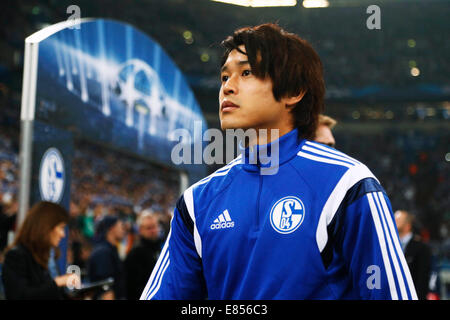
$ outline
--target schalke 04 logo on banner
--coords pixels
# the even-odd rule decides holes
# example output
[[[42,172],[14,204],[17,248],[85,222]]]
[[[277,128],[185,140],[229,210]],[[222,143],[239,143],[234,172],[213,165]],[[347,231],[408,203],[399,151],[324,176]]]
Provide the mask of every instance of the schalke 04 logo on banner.
[[[42,158],[40,166],[39,179],[39,185],[40,193],[42,200],[47,201],[58,203],[60,202],[63,194],[64,186],[65,175],[64,164],[63,158],[60,152],[56,148],[52,147],[47,150],[44,154]]]

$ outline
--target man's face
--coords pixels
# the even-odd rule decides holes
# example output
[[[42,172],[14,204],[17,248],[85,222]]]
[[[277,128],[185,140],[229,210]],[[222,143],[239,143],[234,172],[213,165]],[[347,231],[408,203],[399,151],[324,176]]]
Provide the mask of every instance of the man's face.
[[[407,217],[405,213],[399,210],[397,211],[396,211],[394,215],[396,224],[399,234],[404,234],[410,231],[409,225],[407,219]]]
[[[112,227],[111,228],[109,232],[112,232],[116,241],[122,241],[126,234],[125,228],[123,222],[119,220],[118,220],[116,224]]]
[[[316,136],[314,140],[317,142],[327,145],[334,148],[335,144],[335,140],[330,128],[328,126],[321,124],[323,125],[319,125],[316,131]]]
[[[292,122],[292,118],[284,100],[276,101],[272,92],[273,85],[270,78],[260,79],[253,75],[251,69],[247,56],[234,49],[230,53],[221,71],[221,86],[219,94],[219,115],[222,129],[247,129],[252,128],[257,129],[280,129],[280,134],[290,131],[293,127]],[[238,47],[245,53],[245,47],[242,45]]]
[[[139,228],[139,235],[145,239],[151,240],[155,240],[158,238],[159,232],[159,228],[158,221],[153,217],[148,217],[144,219],[143,219],[141,224]]]

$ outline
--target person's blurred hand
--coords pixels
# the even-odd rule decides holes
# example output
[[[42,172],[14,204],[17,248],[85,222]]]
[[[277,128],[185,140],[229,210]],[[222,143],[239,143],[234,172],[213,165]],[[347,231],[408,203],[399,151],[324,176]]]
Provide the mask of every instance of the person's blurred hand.
[[[114,293],[111,289],[110,291],[108,291],[104,293],[100,296],[99,300],[114,300],[115,298]]]
[[[54,280],[56,283],[58,287],[63,287],[65,286],[73,288],[80,288],[81,286],[81,281],[80,276],[74,273],[69,273],[67,274],[55,277]]]

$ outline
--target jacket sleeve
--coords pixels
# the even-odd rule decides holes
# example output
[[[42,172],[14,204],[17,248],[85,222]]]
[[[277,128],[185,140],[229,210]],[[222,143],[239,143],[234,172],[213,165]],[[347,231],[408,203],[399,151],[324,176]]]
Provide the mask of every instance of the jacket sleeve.
[[[403,300],[418,299],[414,286],[407,263],[400,245],[398,234],[390,202],[383,189],[375,179],[364,179],[349,190],[340,208],[341,214],[339,242],[343,258],[352,278],[353,285],[357,287],[361,299]]]
[[[6,254],[2,272],[2,277],[6,298],[9,300],[27,300],[50,299],[60,299],[61,293],[54,280],[49,277],[48,280],[38,285],[30,285],[28,278],[29,278],[27,266],[29,263],[27,257],[22,253],[17,250],[12,249]]]
[[[206,298],[206,288],[204,279],[201,259],[195,245],[194,238],[194,221],[189,213],[183,195],[178,201],[171,222],[171,228],[161,253],[144,290],[140,298],[142,300],[177,300],[200,299]]]

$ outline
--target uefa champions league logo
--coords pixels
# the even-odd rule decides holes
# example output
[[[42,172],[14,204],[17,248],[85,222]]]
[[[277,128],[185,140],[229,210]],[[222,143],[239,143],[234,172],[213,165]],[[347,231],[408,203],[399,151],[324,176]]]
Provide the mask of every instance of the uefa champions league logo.
[[[127,108],[125,122],[127,126],[132,126],[136,124],[140,127],[144,126],[144,117],[150,117],[149,121],[150,125],[149,130],[149,134],[156,134],[156,128],[154,124],[156,117],[166,116],[165,112],[165,97],[159,81],[158,75],[148,64],[141,60],[137,59],[132,59],[118,67],[118,73],[117,80],[112,87],[113,92],[124,102]],[[138,111],[139,119],[134,119],[134,111]],[[145,128],[139,128],[142,130]]]
[[[65,178],[65,174],[64,163],[63,158],[60,152],[55,148],[49,148],[44,154],[42,158],[40,166],[39,179],[39,187],[40,193],[42,200],[56,203],[60,202],[63,194]]]
[[[276,202],[272,208],[270,214],[270,220],[271,224],[275,231],[282,234],[287,234],[291,233],[297,229],[302,223],[304,219],[305,212],[305,208],[302,202],[299,198],[293,196],[289,196],[281,199]]]

